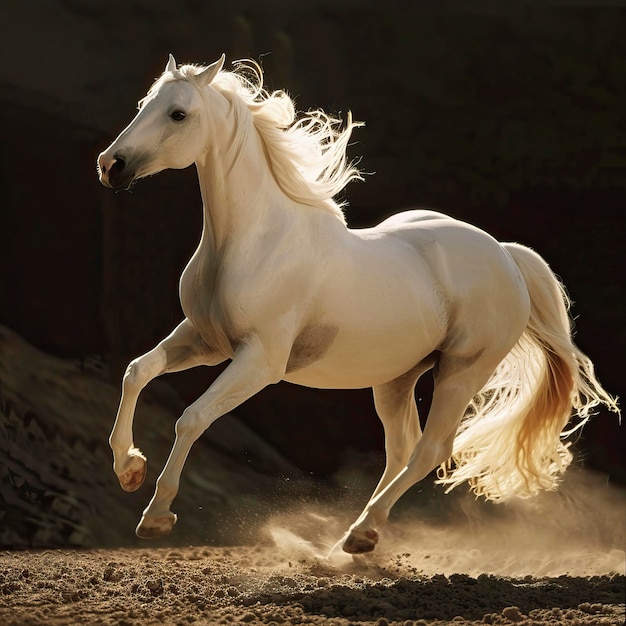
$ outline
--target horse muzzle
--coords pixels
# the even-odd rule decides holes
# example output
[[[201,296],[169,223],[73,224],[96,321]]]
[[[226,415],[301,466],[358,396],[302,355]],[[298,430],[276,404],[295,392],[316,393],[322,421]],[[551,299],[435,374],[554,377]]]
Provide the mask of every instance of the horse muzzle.
[[[108,155],[106,151],[99,155],[97,162],[97,168],[100,182],[105,186],[114,189],[128,189],[132,183],[135,177],[134,172],[128,167],[126,159],[118,153],[112,156]]]

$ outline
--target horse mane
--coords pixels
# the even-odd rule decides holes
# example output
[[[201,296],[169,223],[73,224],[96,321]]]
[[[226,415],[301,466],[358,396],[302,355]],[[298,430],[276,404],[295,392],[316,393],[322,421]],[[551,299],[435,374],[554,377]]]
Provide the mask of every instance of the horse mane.
[[[253,124],[263,142],[273,176],[284,193],[296,202],[329,210],[345,223],[342,207],[346,203],[333,200],[351,180],[363,180],[354,163],[347,161],[346,150],[353,129],[364,124],[352,120],[352,113],[348,112],[346,125],[342,130],[342,120],[327,114],[321,110],[313,110],[297,116],[293,99],[283,90],[268,92],[263,86],[263,71],[255,61],[237,61],[235,71],[221,71],[210,84],[236,107],[245,107],[251,114]],[[181,73],[195,85],[195,75],[201,67],[186,65],[180,68]],[[245,128],[238,128],[238,134],[247,132]],[[239,136],[232,143],[239,144]]]

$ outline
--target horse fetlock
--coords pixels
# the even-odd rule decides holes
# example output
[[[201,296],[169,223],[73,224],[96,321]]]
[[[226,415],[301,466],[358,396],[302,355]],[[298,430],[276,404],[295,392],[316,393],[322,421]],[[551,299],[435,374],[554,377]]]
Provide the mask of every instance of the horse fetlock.
[[[151,539],[163,537],[171,533],[173,527],[177,520],[176,514],[169,512],[166,515],[157,517],[152,517],[145,514],[142,517],[135,531],[138,537],[146,539]]]
[[[129,492],[136,491],[144,482],[146,476],[147,466],[147,462],[146,458],[138,448],[131,448],[128,453],[128,459],[124,465],[123,470],[118,475],[118,479],[123,490]]]

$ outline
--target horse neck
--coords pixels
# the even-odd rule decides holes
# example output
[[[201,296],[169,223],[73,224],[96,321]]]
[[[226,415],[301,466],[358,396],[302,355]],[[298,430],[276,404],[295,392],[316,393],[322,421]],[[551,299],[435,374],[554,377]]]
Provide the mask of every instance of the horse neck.
[[[219,250],[236,241],[241,241],[249,237],[258,238],[259,230],[270,230],[281,221],[287,210],[289,203],[293,204],[279,188],[269,168],[260,137],[252,126],[247,133],[242,135],[238,132],[236,120],[221,127],[221,140],[215,141],[202,160],[196,162],[203,203],[204,219],[202,242]],[[232,115],[227,118],[232,121]]]

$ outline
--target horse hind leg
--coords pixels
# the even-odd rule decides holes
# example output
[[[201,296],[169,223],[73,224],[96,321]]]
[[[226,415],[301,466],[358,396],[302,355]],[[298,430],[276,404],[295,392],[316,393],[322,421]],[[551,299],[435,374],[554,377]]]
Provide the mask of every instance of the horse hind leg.
[[[384,472],[370,500],[376,498],[399,473],[406,465],[422,434],[414,391],[416,383],[420,376],[434,365],[436,358],[433,355],[405,374],[389,382],[373,388],[375,407],[384,429],[385,435],[386,465]],[[344,551],[351,553],[360,553],[373,550],[378,540],[378,535],[374,529],[370,529],[362,536],[353,533],[343,544]]]
[[[210,359],[211,354],[205,350],[197,332],[188,320],[185,320],[164,340],[149,352],[132,361],[127,368],[123,378],[121,399],[116,419],[109,440],[114,459],[113,467],[123,490],[130,492],[137,490],[145,480],[147,465],[146,457],[133,443],[133,420],[139,394],[150,381],[163,373],[178,371],[202,364],[214,364],[224,359],[218,358]]]
[[[351,553],[367,552],[373,550],[377,542],[378,536],[375,528],[387,520],[391,509],[397,500],[412,486],[421,480],[450,457],[458,426],[469,403],[485,384],[501,359],[502,355],[490,358],[483,354],[478,358],[458,358],[442,355],[436,372],[432,403],[422,437],[415,444],[407,464],[398,472],[394,478],[373,496],[356,522],[351,526],[348,536],[343,545],[344,551]]]

